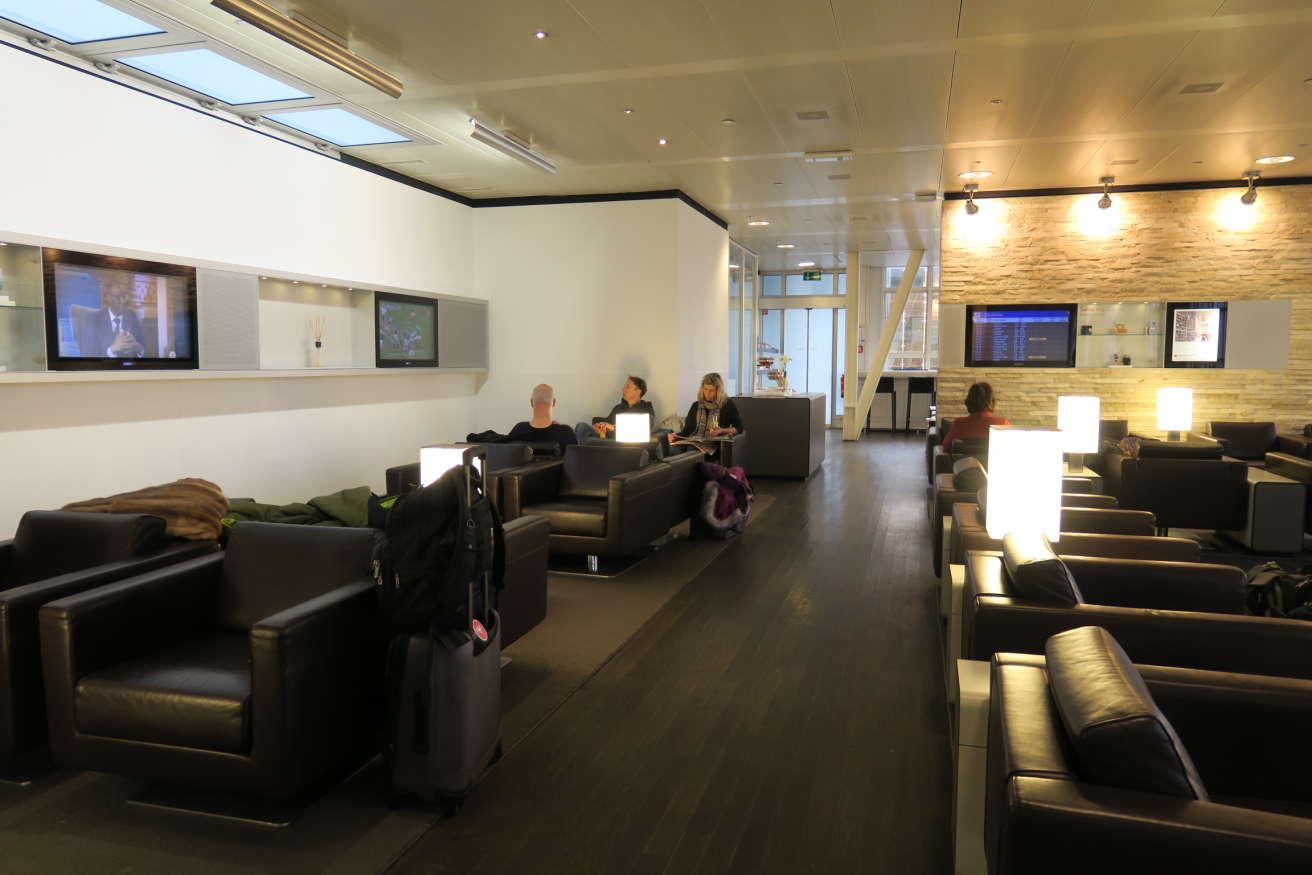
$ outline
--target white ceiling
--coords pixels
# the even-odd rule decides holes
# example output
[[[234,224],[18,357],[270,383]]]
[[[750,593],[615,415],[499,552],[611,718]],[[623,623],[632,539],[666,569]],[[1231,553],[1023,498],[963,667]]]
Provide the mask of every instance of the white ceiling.
[[[981,190],[1088,186],[1111,174],[1122,184],[1238,178],[1260,156],[1289,153],[1299,160],[1263,169],[1265,178],[1312,174],[1312,0],[507,0],[273,0],[349,37],[351,49],[402,76],[407,90],[400,100],[388,98],[198,0],[138,1],[439,141],[440,145],[372,152],[368,160],[398,164],[392,169],[474,198],[681,189],[731,223],[730,232],[774,270],[807,259],[832,268],[842,252],[937,248],[939,203],[913,203],[915,192],[960,190],[963,170],[991,170]],[[470,140],[469,116],[523,136],[560,168],[553,177]],[[804,151],[851,149],[852,161],[805,163]],[[1223,82],[1214,93],[1182,95],[1183,86]],[[797,112],[825,111],[828,120],[798,121]],[[748,217],[770,220],[769,228],[747,228]],[[786,253],[774,247],[778,240],[797,244]]]

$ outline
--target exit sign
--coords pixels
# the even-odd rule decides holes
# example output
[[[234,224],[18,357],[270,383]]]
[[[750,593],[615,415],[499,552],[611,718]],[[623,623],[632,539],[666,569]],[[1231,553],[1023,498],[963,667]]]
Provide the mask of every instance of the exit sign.
[[[815,271],[804,271],[802,276],[804,281],[820,281],[822,278],[822,271],[817,270]]]

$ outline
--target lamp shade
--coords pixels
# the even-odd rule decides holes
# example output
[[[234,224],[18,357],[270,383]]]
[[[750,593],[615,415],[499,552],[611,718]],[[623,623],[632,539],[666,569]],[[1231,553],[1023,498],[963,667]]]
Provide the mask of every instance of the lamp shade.
[[[990,538],[1000,539],[1009,533],[1042,533],[1055,543],[1060,538],[1062,473],[1063,432],[1052,429],[1032,429],[1016,426],[990,427],[988,490],[986,528]]]
[[[1063,450],[1069,453],[1095,453],[1099,450],[1100,430],[1100,398],[1096,396],[1058,396],[1058,427],[1063,435]]]
[[[616,438],[617,442],[636,443],[646,443],[651,439],[650,414],[642,413],[625,413],[616,415]]]
[[[1192,389],[1188,387],[1164,387],[1158,389],[1157,418],[1157,426],[1158,430],[1184,432],[1192,429]]]
[[[426,487],[439,479],[447,471],[463,464],[464,455],[468,447],[445,445],[437,445],[420,448],[420,485]],[[482,458],[475,458],[475,463],[481,473]]]

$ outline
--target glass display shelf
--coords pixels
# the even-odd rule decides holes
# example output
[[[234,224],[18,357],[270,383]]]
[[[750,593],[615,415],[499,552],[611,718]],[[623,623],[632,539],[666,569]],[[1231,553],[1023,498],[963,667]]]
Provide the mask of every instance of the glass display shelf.
[[[44,308],[42,307],[20,306],[0,305],[0,313],[3,313],[11,311],[20,312],[42,312]]]
[[[1077,336],[1082,338],[1085,337],[1160,337],[1164,336],[1160,333],[1127,332],[1125,333],[1104,333],[1082,334]]]

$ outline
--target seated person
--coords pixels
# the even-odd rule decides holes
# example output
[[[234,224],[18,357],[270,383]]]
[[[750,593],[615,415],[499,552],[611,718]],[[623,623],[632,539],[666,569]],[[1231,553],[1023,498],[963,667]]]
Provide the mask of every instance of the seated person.
[[[641,377],[629,376],[621,391],[622,401],[614,406],[605,419],[594,424],[579,422],[574,428],[581,444],[585,443],[592,436],[605,436],[615,431],[616,415],[624,413],[644,413],[650,416],[650,425],[654,428],[656,420],[653,405],[643,399],[647,390],[647,383]]]
[[[992,411],[996,405],[997,399],[992,386],[986,382],[976,382],[969,388],[965,402],[969,415],[955,419],[941,444],[944,452],[950,452],[952,441],[957,438],[980,439],[989,437],[989,426],[1004,426],[1010,423],[1004,418],[995,416]]]
[[[698,400],[689,409],[682,431],[664,436],[666,441],[691,440],[698,443],[698,448],[712,458],[719,453],[718,441],[703,441],[708,437],[735,435],[745,430],[735,404],[725,391],[721,376],[717,373],[708,373],[702,379]]]
[[[532,420],[516,424],[509,433],[509,437],[526,442],[547,441],[558,441],[563,453],[565,446],[579,443],[578,437],[573,429],[552,419],[552,413],[555,405],[554,390],[549,384],[539,384],[533,391],[531,398],[533,414]]]

